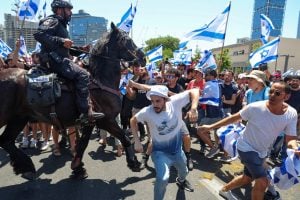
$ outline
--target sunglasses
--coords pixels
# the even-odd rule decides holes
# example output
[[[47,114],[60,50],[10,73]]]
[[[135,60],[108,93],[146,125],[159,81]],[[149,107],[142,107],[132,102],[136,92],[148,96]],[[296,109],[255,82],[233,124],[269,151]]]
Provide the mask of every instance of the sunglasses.
[[[173,75],[165,75],[165,78],[168,79],[174,79],[176,77]]]
[[[273,92],[276,96],[280,96],[282,94],[279,90],[275,90],[271,89],[269,92],[269,94],[273,94]]]

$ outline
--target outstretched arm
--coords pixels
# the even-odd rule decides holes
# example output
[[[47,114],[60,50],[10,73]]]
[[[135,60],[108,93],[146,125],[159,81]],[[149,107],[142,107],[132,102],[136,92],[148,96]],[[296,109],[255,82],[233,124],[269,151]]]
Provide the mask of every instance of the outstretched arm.
[[[240,113],[236,113],[219,121],[213,124],[209,125],[205,125],[198,127],[199,131],[204,132],[209,132],[211,130],[219,128],[226,125],[234,123],[242,119]]]

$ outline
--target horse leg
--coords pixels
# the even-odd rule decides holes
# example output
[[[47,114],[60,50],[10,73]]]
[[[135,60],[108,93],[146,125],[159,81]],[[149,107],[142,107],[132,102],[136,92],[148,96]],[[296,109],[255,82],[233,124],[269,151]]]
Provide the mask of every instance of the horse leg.
[[[121,129],[116,121],[110,123],[109,122],[110,126],[106,126],[106,130],[110,133],[115,137],[119,139],[123,146],[125,151],[126,155],[127,166],[134,172],[138,172],[142,169],[140,169],[141,163],[138,161],[136,155],[135,157],[135,153],[133,145],[123,129]],[[107,122],[106,124],[108,124]]]
[[[36,171],[33,163],[30,157],[27,155],[21,150],[17,148],[15,144],[15,140],[26,124],[28,120],[26,118],[22,117],[16,117],[8,122],[5,129],[3,133],[0,137],[0,145],[3,149],[7,151],[9,155],[11,160],[11,164],[16,175],[21,174],[22,174],[22,177],[29,180],[34,180]]]
[[[76,144],[76,153],[73,159],[71,164],[71,168],[73,171],[71,177],[71,178],[78,179],[83,179],[88,177],[88,175],[85,168],[84,167],[83,168],[84,164],[82,161],[82,159],[84,152],[86,149],[89,142],[92,131],[94,127],[94,125],[84,125],[86,126],[82,126],[81,129],[82,134],[77,143]]]

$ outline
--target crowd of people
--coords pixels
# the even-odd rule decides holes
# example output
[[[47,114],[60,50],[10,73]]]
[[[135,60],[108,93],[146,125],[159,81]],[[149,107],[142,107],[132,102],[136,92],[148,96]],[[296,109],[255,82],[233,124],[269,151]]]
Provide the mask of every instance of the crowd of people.
[[[132,73],[132,78],[125,83],[126,92],[122,93],[122,110],[118,118],[120,127],[127,133],[132,135],[136,152],[143,153],[141,169],[148,165],[150,155],[157,175],[154,187],[154,199],[163,199],[168,184],[170,167],[174,166],[178,172],[177,184],[179,188],[191,191],[195,190],[187,179],[188,172],[193,169],[193,161],[191,155],[191,137],[197,138],[200,144],[198,151],[209,159],[213,159],[222,151],[221,158],[215,161],[229,163],[238,158],[230,155],[222,147],[220,139],[216,133],[217,129],[228,124],[238,121],[246,125],[245,131],[238,140],[237,145],[239,157],[245,167],[242,173],[227,184],[220,190],[220,195],[227,199],[235,199],[232,189],[255,181],[252,192],[252,199],[261,199],[265,198],[274,199],[279,198],[279,194],[268,182],[265,162],[268,157],[275,164],[281,163],[286,158],[286,148],[292,148],[299,155],[298,146],[296,141],[300,139],[299,125],[300,99],[300,74],[294,73],[287,74],[283,77],[279,70],[271,74],[267,69],[253,69],[249,72],[236,73],[230,70],[219,72],[215,69],[202,70],[195,65],[173,64],[167,61],[162,61],[155,71],[148,72],[146,68],[135,62],[129,68],[122,70],[122,78]],[[53,1],[53,16],[41,21],[39,30],[34,37],[42,43],[42,51],[52,54],[52,61],[64,65],[52,70],[64,77],[73,76],[63,69],[77,69],[73,72],[79,74],[78,79],[68,78],[75,82],[79,93],[77,101],[82,120],[90,116],[101,117],[101,113],[89,112],[88,98],[89,94],[86,90],[88,73],[84,68],[87,63],[77,58],[72,60],[65,57],[62,63],[53,53],[56,45],[64,52],[72,46],[73,42],[67,38],[67,34],[63,32],[59,36],[55,35],[55,44],[45,38],[51,33],[50,29],[66,29],[66,23],[70,20],[72,7],[69,3],[59,4],[66,1]],[[49,141],[53,140],[53,155],[61,156],[58,131],[51,128],[51,124],[39,123],[32,123],[23,128],[21,148],[38,148],[39,130],[43,139],[39,149],[43,151],[49,149]],[[29,69],[40,65],[40,53],[33,53],[30,59],[19,57],[20,42],[16,41],[15,50],[4,60],[0,57],[0,70],[15,68]],[[219,92],[216,104],[199,103],[199,99],[205,92],[206,85],[212,82],[217,83]],[[70,127],[68,137],[71,153],[74,157],[76,142],[76,127]],[[95,129],[99,136],[99,143],[105,146],[107,142],[105,133],[100,134],[101,130]],[[116,139],[117,156],[122,156],[122,147],[120,142]],[[144,148],[141,141],[147,140]],[[63,40],[57,40],[61,36]]]

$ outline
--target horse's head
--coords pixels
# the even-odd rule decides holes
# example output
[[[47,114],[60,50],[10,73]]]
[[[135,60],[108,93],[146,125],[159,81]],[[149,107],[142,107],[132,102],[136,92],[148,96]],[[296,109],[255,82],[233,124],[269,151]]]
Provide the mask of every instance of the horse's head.
[[[131,62],[135,61],[139,63],[141,66],[145,66],[146,63],[145,56],[144,52],[140,49],[142,48],[138,48],[133,41],[126,32],[123,31],[117,28],[114,24],[115,23],[111,23],[111,26],[112,34],[115,35],[115,38],[118,44],[119,52],[119,58],[125,60],[123,61]]]
[[[137,47],[133,41],[128,35],[127,33],[119,29],[111,22],[111,31],[103,36],[100,40],[98,40],[96,44],[91,51],[90,57],[91,69],[92,71],[96,71],[95,67],[99,67],[100,64],[104,65],[105,63],[109,63],[110,66],[114,64],[118,66],[121,62],[125,62],[132,63],[137,61],[141,66],[145,66],[146,62],[145,61],[145,55],[141,49]]]

